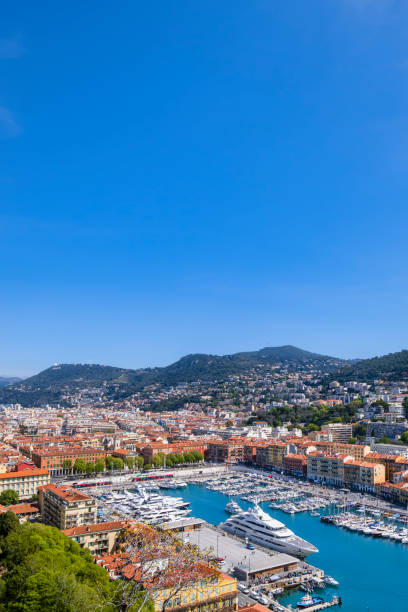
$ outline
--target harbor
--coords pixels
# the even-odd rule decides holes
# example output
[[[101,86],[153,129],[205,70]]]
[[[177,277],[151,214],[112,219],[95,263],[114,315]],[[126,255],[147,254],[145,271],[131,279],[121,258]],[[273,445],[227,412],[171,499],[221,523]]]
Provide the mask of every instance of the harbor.
[[[407,565],[407,550],[401,543],[386,539],[366,537],[359,533],[347,530],[337,529],[320,521],[318,517],[311,516],[309,512],[289,514],[270,508],[266,502],[259,504],[272,516],[283,522],[297,534],[311,541],[320,551],[308,559],[313,566],[322,569],[324,573],[334,577],[341,585],[337,588],[326,585],[322,588],[314,587],[313,596],[320,596],[331,605],[337,605],[336,596],[340,595],[342,600],[342,610],[349,612],[382,612],[390,607],[390,592],[396,601],[405,599],[405,569]],[[170,495],[180,496],[191,503],[192,514],[216,525],[226,520],[228,516],[224,509],[230,498],[225,493],[208,489],[204,485],[190,484],[186,489],[169,492]],[[276,604],[267,606],[277,611],[284,612],[291,608],[295,609],[297,604],[305,593],[289,583],[282,593],[273,595]],[[237,497],[238,504],[244,508],[250,507],[251,503]],[[320,607],[308,607],[308,611],[324,608]]]
[[[258,602],[277,612],[286,612],[296,609],[316,610],[339,605],[346,611],[355,612],[362,610],[377,612],[389,607],[382,586],[387,581],[387,591],[403,598],[404,570],[406,563],[406,540],[408,536],[406,513],[397,511],[386,503],[380,505],[372,498],[287,478],[282,475],[240,471],[194,474],[194,481],[189,477],[154,480],[143,483],[127,483],[124,487],[117,486],[91,488],[92,493],[100,502],[99,515],[101,519],[131,518],[186,533],[184,537],[206,549],[211,548],[218,559],[220,569],[237,577],[241,586],[242,605]],[[248,539],[224,530],[223,525],[238,511],[247,511],[255,507],[304,540],[318,550],[303,560],[298,556],[265,547],[258,541],[252,546]],[[298,565],[292,567],[290,559]]]

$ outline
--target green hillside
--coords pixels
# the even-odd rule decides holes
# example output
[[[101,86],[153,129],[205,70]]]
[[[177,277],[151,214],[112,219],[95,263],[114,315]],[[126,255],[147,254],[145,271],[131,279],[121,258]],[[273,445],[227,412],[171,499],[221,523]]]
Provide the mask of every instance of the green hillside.
[[[20,403],[24,405],[31,405],[63,401],[65,395],[86,388],[100,388],[114,399],[125,397],[150,385],[155,384],[170,386],[183,382],[226,380],[228,376],[245,372],[257,367],[272,365],[282,365],[295,368],[305,364],[312,364],[329,371],[345,363],[334,358],[313,353],[291,346],[267,347],[258,351],[244,352],[222,356],[202,354],[191,354],[166,367],[134,370],[93,364],[61,364],[52,366],[36,375],[12,385],[0,389],[0,403]]]
[[[362,360],[353,365],[344,367],[337,373],[332,375],[331,379],[334,379],[343,382],[354,380],[361,382],[372,382],[377,379],[399,380],[408,378],[408,350],[403,350],[399,352],[393,353],[378,357]]]

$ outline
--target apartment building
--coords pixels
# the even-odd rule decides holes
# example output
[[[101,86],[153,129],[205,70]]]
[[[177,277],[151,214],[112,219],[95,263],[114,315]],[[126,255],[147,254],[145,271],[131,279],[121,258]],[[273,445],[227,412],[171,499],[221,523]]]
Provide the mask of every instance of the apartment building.
[[[64,529],[63,533],[78,543],[81,547],[89,549],[92,554],[99,555],[112,552],[117,542],[118,537],[120,533],[127,525],[126,521],[113,521],[86,525],[82,525],[75,527]]]
[[[331,423],[323,426],[321,428],[323,432],[326,431],[331,434],[333,442],[337,442],[348,443],[348,442],[352,436],[352,424]]]
[[[332,455],[316,451],[311,453],[307,457],[307,478],[311,480],[338,486],[343,486],[344,482],[344,459],[353,460],[353,457],[345,455]]]
[[[71,487],[62,486],[58,486],[54,484],[50,484],[39,488],[39,503],[42,520],[45,524],[56,526],[60,529],[66,529],[83,525],[92,524],[97,522],[97,504],[95,500],[84,493]]]
[[[71,447],[66,446],[62,448],[42,449],[33,450],[31,458],[36,467],[48,469],[52,475],[63,474],[63,462],[69,460],[73,466],[77,459],[82,459],[86,462],[94,462],[99,459],[104,459],[106,454],[104,450],[95,448]]]
[[[364,492],[374,493],[376,485],[380,484],[385,482],[385,466],[379,463],[377,464],[367,462],[351,460],[345,460],[344,465],[344,485],[353,489],[357,489]]]
[[[285,443],[278,440],[272,441],[274,442],[269,442],[267,446],[258,446],[256,449],[256,461],[257,465],[268,468],[283,468],[284,464],[284,459],[286,452],[287,445]]]
[[[296,476],[306,476],[307,472],[307,459],[306,455],[290,453],[284,456],[284,469],[286,473]]]
[[[174,441],[170,443],[156,442],[152,442],[148,444],[141,449],[141,453],[144,459],[145,463],[151,463],[152,456],[160,452],[166,455],[174,453],[179,454],[191,453],[195,451],[200,452],[204,457],[205,446],[204,442],[199,440],[182,440],[178,441]]]
[[[245,439],[233,439],[231,438],[227,440],[212,441],[208,442],[206,457],[209,461],[220,462],[228,462],[232,463],[243,460],[244,456]]]
[[[31,470],[27,470],[3,473],[0,474],[0,493],[6,490],[15,490],[18,494],[20,499],[30,499],[37,494],[39,487],[50,484],[50,472],[46,469],[33,469]]]
[[[348,455],[352,456],[355,460],[363,461],[370,452],[371,451],[370,446],[366,445],[352,444],[337,442],[322,442],[316,442],[315,445],[317,450],[331,454],[341,454]]]
[[[385,480],[389,481],[393,480],[396,473],[402,472],[408,470],[408,461],[405,457],[392,455],[388,455],[374,452],[371,452],[366,456],[365,461],[372,463],[381,464],[385,465]]]

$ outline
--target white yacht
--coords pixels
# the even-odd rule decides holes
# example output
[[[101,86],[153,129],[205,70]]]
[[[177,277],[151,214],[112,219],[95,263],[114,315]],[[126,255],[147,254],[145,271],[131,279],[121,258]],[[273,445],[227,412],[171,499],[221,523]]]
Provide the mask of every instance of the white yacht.
[[[247,511],[243,511],[228,518],[225,522],[220,524],[220,528],[266,547],[295,556],[303,558],[312,553],[318,552],[318,549],[310,543],[297,536],[281,522],[273,518],[265,512],[256,504],[252,508]]]
[[[227,513],[234,514],[240,513],[243,511],[236,501],[232,500],[229,502],[228,502],[225,508],[225,510]]]

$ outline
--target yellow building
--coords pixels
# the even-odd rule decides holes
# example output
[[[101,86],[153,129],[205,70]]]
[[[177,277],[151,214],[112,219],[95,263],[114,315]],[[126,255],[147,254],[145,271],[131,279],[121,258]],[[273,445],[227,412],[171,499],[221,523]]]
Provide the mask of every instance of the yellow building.
[[[382,464],[377,464],[361,461],[354,461],[346,460],[344,463],[344,482],[345,486],[367,492],[375,492],[375,485],[385,482],[385,466]]]
[[[286,444],[280,441],[276,440],[275,442],[271,443],[266,446],[258,446],[256,449],[256,463],[263,467],[273,467],[282,468],[284,465],[284,459],[286,451]]]
[[[339,454],[348,455],[359,461],[363,461],[367,455],[371,452],[370,446],[366,445],[352,444],[337,442],[324,442],[316,442],[315,445],[318,451],[333,454]]]
[[[32,469],[18,472],[19,471],[14,472],[0,473],[0,493],[6,490],[13,490],[17,492],[20,499],[31,499],[35,495],[36,495],[40,486],[48,484],[50,481],[50,475],[48,469]]]
[[[353,457],[345,455],[334,455],[318,452],[311,452],[307,457],[307,475],[308,479],[337,486],[344,486],[344,459],[353,460]]]
[[[163,603],[166,602],[166,606],[179,611],[198,612],[205,612],[215,610],[227,612],[236,610],[238,606],[238,598],[237,581],[236,579],[217,570],[210,570],[208,578],[202,577],[193,584],[188,584],[172,596],[169,604],[168,599],[172,592],[171,584],[169,588],[158,591],[154,599],[155,611],[160,612],[163,608]]]

